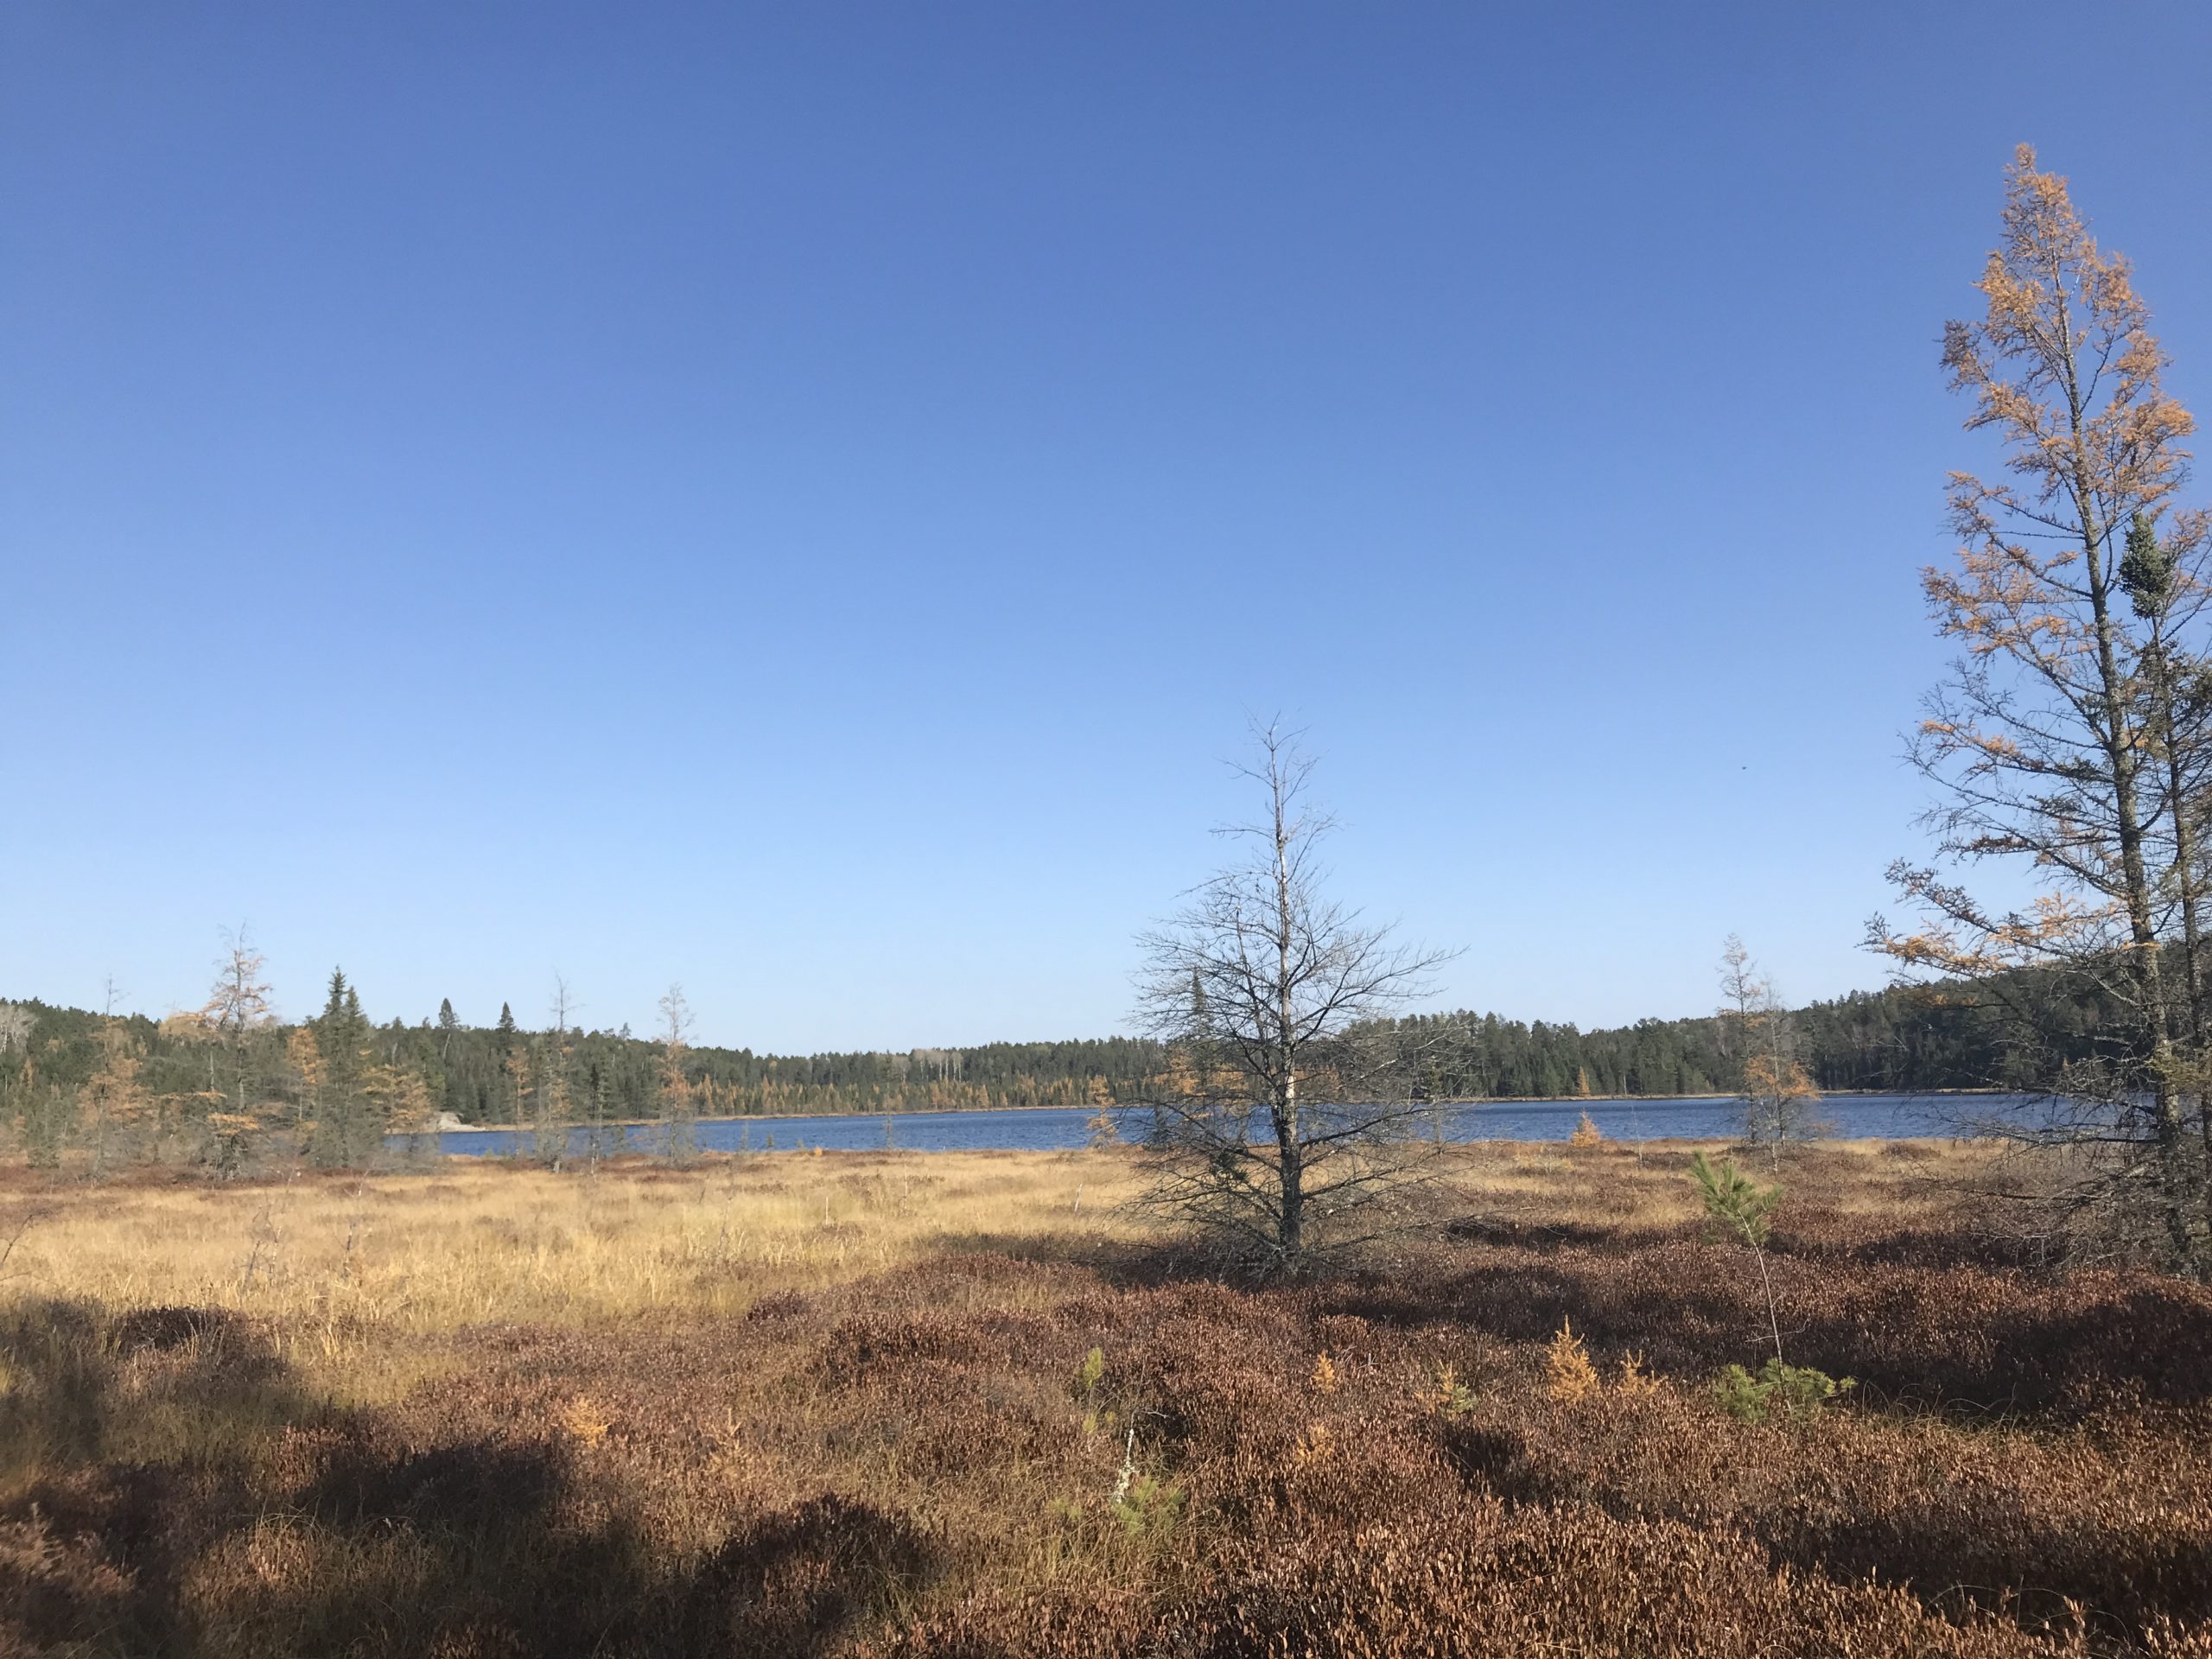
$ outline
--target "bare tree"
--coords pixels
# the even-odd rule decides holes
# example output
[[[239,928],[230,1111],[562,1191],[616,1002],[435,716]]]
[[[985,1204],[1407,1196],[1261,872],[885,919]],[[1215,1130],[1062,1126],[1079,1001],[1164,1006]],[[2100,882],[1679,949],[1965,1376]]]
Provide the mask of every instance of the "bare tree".
[[[2196,905],[2204,875],[2194,837],[2207,760],[2202,668],[2183,639],[2206,599],[2207,518],[2175,505],[2188,472],[2190,416],[2161,386],[2165,363],[2125,259],[2098,248],[2057,175],[2042,172],[2024,145],[2009,170],[2002,237],[1978,284],[1987,304],[1982,320],[1947,325],[1943,359],[1955,387],[1974,400],[1967,427],[1993,432],[2005,446],[2006,481],[1952,474],[1949,505],[1961,547],[1955,568],[1928,569],[1923,581],[1939,626],[1964,652],[1947,681],[1929,697],[1910,757],[1946,797],[1929,819],[1944,863],[2012,860],[2046,887],[2027,907],[1995,909],[1935,867],[1895,866],[1891,879],[1925,919],[1904,932],[1875,918],[1869,940],[1909,974],[1961,982],[2013,1013],[2031,1042],[2053,1030],[2038,992],[2054,984],[2118,1012],[2092,1059],[2073,1057],[2045,1076],[2052,1112],[2042,1123],[2004,1128],[2031,1146],[2063,1146],[2081,1174],[2068,1198],[2086,1211],[2152,1216],[2169,1259],[2200,1278],[2212,1274],[2212,1128],[2205,1084]]]
[[[208,1095],[230,1102],[231,1111],[242,1116],[251,1113],[250,1096],[258,1092],[260,1080],[253,1065],[255,1038],[276,1026],[270,987],[264,980],[265,959],[251,944],[248,926],[242,922],[236,930],[223,929],[224,946],[207,1002],[197,1011],[197,1018],[220,1048],[227,1074],[219,1084],[215,1075],[216,1047],[210,1047]]]
[[[563,1166],[568,1152],[574,1103],[572,1078],[573,1021],[579,1007],[564,976],[556,972],[553,995],[549,1008],[553,1026],[539,1042],[534,1071],[536,1085],[533,1139],[537,1158],[557,1172]]]
[[[1821,1096],[1799,1060],[1789,1013],[1771,977],[1758,968],[1738,935],[1730,934],[1725,941],[1721,963],[1722,1006],[1717,1017],[1722,1053],[1738,1063],[1746,1142],[1767,1146],[1771,1162],[1778,1168],[1781,1147],[1786,1141],[1807,1139],[1825,1132],[1812,1115]]]
[[[30,1038],[38,1023],[35,1011],[23,1004],[0,1002],[0,1055],[28,1052]]]
[[[694,1020],[680,983],[675,983],[658,1001],[663,1021],[659,1088],[664,1122],[667,1154],[673,1162],[688,1165],[697,1157],[698,1088],[688,1074],[689,1036]]]
[[[1332,823],[1306,804],[1313,764],[1278,722],[1255,729],[1256,760],[1237,770],[1263,793],[1262,817],[1221,831],[1250,855],[1193,890],[1179,913],[1141,939],[1147,962],[1140,976],[1139,1024],[1171,1049],[1169,1075],[1144,1101],[1154,1122],[1146,1147],[1151,1208],[1198,1229],[1222,1256],[1263,1270],[1296,1274],[1330,1254],[1371,1241],[1395,1225],[1385,1200],[1402,1196],[1435,1152],[1427,1104],[1414,1099],[1404,1044],[1371,1024],[1427,990],[1429,974],[1449,957],[1406,946],[1325,895],[1316,849]]]

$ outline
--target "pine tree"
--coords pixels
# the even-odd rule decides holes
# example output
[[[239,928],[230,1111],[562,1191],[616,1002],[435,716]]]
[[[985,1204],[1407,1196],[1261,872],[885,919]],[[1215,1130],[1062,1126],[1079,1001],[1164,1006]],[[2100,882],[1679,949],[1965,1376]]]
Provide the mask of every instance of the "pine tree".
[[[22,1134],[29,1165],[35,1169],[59,1168],[67,1105],[61,1089],[41,1079],[35,1062],[27,1058],[17,1077],[16,1087],[21,1103]]]
[[[478,1105],[476,1086],[457,1071],[448,1074],[447,1080],[445,1109],[465,1122],[474,1120]]]

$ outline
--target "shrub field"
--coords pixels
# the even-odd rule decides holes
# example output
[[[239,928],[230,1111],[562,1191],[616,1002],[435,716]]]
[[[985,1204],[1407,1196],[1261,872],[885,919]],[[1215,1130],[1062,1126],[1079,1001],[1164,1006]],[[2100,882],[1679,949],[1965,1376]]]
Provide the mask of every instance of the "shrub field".
[[[1854,1382],[1817,1410],[1731,1414],[1714,1378],[1771,1354],[1767,1306],[1748,1255],[1702,1225],[1684,1147],[1471,1147],[1408,1242],[1339,1277],[1288,1288],[1222,1285],[1116,1207],[1134,1178],[1119,1154],[779,1155],[578,1176],[481,1166],[251,1185],[146,1175],[105,1186],[10,1171],[1,1180],[0,1449],[0,1650],[84,1655],[539,1655],[1198,1656],[2212,1654],[2212,1294],[2159,1277],[2035,1265],[1988,1230],[1967,1150],[1852,1142],[1794,1154],[1769,1252],[1788,1359]]]

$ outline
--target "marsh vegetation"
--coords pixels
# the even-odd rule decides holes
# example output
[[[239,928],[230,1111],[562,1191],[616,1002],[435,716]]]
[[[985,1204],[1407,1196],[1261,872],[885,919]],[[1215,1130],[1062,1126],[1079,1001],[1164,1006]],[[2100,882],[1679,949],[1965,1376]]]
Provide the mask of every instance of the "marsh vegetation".
[[[2166,1275],[2053,1268],[1987,1227],[1974,1148],[1858,1141],[1793,1149],[1763,1234],[1764,1277],[1707,1217],[1685,1147],[1456,1147],[1418,1230],[1340,1274],[1303,1284],[1224,1284],[1121,1204],[1140,1187],[1128,1153],[786,1154],[572,1173],[454,1163],[414,1173],[208,1183],[149,1173],[97,1185],[16,1170],[6,1179],[0,1317],[0,1647],[36,1653],[1196,1655],[1561,1652],[1882,1654],[2201,1653],[2212,1600],[2212,1294]],[[1856,1380],[1833,1400],[1746,1411],[1726,1379],[1771,1353],[1777,1331],[1792,1367]]]

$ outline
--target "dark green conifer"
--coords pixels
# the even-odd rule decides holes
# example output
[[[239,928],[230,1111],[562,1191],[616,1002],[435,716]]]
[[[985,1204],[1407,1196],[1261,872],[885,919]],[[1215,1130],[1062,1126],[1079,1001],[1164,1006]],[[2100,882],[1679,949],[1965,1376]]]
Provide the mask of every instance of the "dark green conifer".
[[[310,1154],[316,1164],[327,1167],[348,1166],[365,1160],[370,1152],[364,1088],[370,1029],[355,988],[340,969],[333,969],[323,1013],[314,1023],[315,1044],[321,1064],[320,1115],[310,1139]]]

